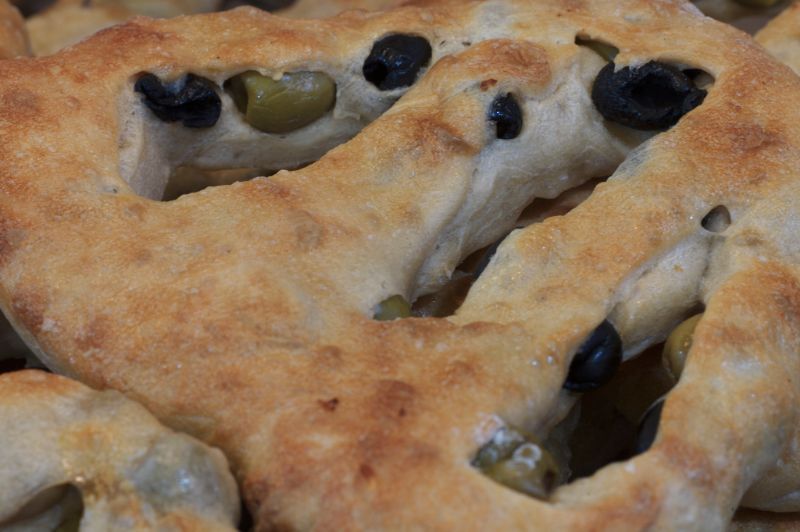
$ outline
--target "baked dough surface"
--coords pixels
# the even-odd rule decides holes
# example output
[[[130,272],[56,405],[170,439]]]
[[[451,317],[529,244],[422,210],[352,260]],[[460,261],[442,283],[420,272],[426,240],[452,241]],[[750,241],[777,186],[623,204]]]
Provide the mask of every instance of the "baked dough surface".
[[[793,500],[800,478],[795,472],[800,330],[796,175],[800,161],[800,80],[742,33],[704,17],[689,4],[659,0],[573,2],[496,0],[487,2],[444,2],[374,14],[353,12],[322,21],[290,21],[253,9],[160,21],[140,18],[49,58],[0,64],[0,304],[26,340],[48,364],[95,387],[119,389],[147,406],[161,420],[225,450],[260,528],[597,529],[722,530],[748,487],[759,482],[746,500],[761,508]],[[489,480],[469,464],[476,451],[504,424],[513,423],[543,438],[575,400],[562,386],[572,355],[589,333],[607,317],[619,328],[629,356],[660,340],[701,301],[706,307],[684,375],[667,399],[657,439],[650,451],[558,489],[548,502],[523,497]],[[222,118],[212,129],[190,130],[156,120],[132,88],[142,71],[172,80],[190,72],[218,83],[251,68],[270,74],[307,70],[326,71],[338,84],[336,109],[310,127],[284,136],[260,134],[245,124],[222,89]],[[657,60],[706,71],[716,80],[704,102],[667,132],[651,136],[609,124],[594,109],[588,91],[605,60],[574,41],[577,35],[619,47],[618,66]],[[613,172],[613,176],[574,211],[510,234],[455,316],[445,319],[371,320],[375,305],[396,293],[412,298],[440,287],[463,257],[502,236],[533,197],[554,197],[567,188]],[[361,77],[361,66],[375,40],[394,32],[425,36],[433,47],[432,65],[409,91],[380,92]],[[156,202],[173,167],[296,166],[317,160],[303,169],[183,196],[172,202]],[[499,141],[485,117],[494,98],[512,92],[523,105],[524,127],[518,139]],[[717,205],[726,205],[734,222],[723,234],[705,231],[699,222]]]
[[[159,424],[145,409],[114,391],[97,392],[68,379],[39,371],[27,370],[0,375],[0,486],[0,529],[7,531],[60,530],[59,523],[68,518],[68,497],[46,496],[72,485],[79,491],[83,502],[81,530],[234,531],[239,509],[236,485],[223,454],[185,435],[176,433]]]
[[[29,45],[27,35],[24,28],[24,22],[18,11],[10,4],[5,0],[0,0],[0,59],[8,59],[29,54]]]

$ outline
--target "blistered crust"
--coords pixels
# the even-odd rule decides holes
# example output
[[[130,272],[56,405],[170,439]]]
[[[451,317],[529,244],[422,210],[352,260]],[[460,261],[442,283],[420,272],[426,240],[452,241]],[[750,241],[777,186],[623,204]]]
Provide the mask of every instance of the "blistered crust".
[[[800,302],[796,263],[796,174],[800,157],[800,82],[742,33],[703,17],[688,4],[660,1],[539,2],[445,2],[376,14],[352,13],[315,23],[280,19],[252,9],[166,21],[136,20],[55,56],[30,63],[0,64],[0,191],[0,303],[23,335],[51,366],[97,386],[119,388],[144,403],[162,420],[222,448],[231,459],[259,528],[598,529],[723,529],[746,489],[766,473],[782,475],[778,460],[795,436]],[[658,438],[650,451],[557,490],[547,503],[503,489],[470,466],[473,454],[506,422],[543,437],[575,400],[561,388],[574,351],[607,315],[627,317],[619,328],[624,342],[636,337],[638,349],[661,340],[687,313],[687,297],[707,306],[680,385],[667,397]],[[279,138],[249,129],[221,90],[223,116],[213,129],[193,132],[156,121],[131,89],[141,71],[174,80],[189,71],[221,84],[234,74],[254,68],[271,75],[303,70],[325,71],[338,84],[337,109],[309,128]],[[577,35],[618,46],[617,65],[639,65],[653,59],[707,71],[716,81],[702,105],[634,151],[648,136],[607,124],[592,106],[589,90],[605,60],[574,42]],[[454,318],[371,321],[374,305],[398,292],[409,299],[440,286],[464,256],[507,233],[526,204],[611,172],[613,177],[573,212],[510,234]],[[432,64],[410,91],[380,92],[363,79],[360,68],[375,41],[391,32],[425,36],[433,47]],[[207,167],[307,163],[381,115],[351,140],[304,168],[158,203],[157,199],[171,168],[190,162]],[[513,93],[524,109],[522,132],[512,141],[497,140],[486,114],[496,96]],[[717,204],[727,206],[734,222],[724,234],[705,234],[700,221]],[[662,312],[632,312],[636,304],[650,309],[660,300]]]

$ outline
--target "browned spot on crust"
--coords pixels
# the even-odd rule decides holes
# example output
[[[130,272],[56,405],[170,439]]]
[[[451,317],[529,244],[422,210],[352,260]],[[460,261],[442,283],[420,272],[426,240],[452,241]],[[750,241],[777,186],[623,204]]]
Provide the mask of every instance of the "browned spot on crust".
[[[38,293],[19,293],[12,298],[12,309],[20,323],[28,330],[32,333],[37,334],[41,331],[41,327],[44,319],[44,315],[46,304],[44,296]]]
[[[147,249],[140,249],[135,252],[134,258],[134,262],[138,265],[144,265],[148,263],[152,260],[153,256],[152,252]]]
[[[479,79],[491,73],[492,77],[486,80],[490,82],[500,79],[513,79],[522,86],[540,86],[549,81],[551,74],[550,66],[547,60],[547,54],[544,49],[532,43],[502,39],[481,42],[472,47],[460,60],[466,60],[464,68]],[[447,61],[441,60],[441,64],[446,65]],[[481,89],[485,90],[482,82]]]
[[[292,213],[291,219],[293,217],[295,234],[296,236],[298,249],[304,252],[310,251],[320,246],[322,242],[324,234],[324,229],[321,224],[317,222],[309,212],[305,211],[296,211]]]
[[[340,402],[338,398],[333,398],[328,400],[318,400],[318,404],[325,410],[331,412],[335,412],[338,407]]]
[[[769,131],[757,124],[745,124],[735,124],[729,128],[729,133],[731,142],[734,148],[741,152],[750,152],[762,149],[778,143],[780,139],[779,135]]]
[[[14,227],[10,224],[8,219],[4,217],[0,217],[0,263],[4,262],[8,257],[26,238],[26,233],[24,230]]]
[[[475,368],[471,365],[463,361],[455,360],[446,366],[441,379],[442,385],[447,386],[462,385],[474,381],[477,375]]]
[[[703,452],[696,449],[688,443],[673,437],[666,436],[661,442],[659,446],[665,456],[674,466],[674,470],[680,471],[684,471],[693,484],[702,486],[704,490],[712,491],[714,489],[715,475],[715,471],[707,456]]]
[[[13,88],[3,93],[1,99],[3,107],[14,110],[15,113],[30,115],[38,114],[40,112],[39,97],[29,90]]]
[[[106,318],[101,316],[93,319],[76,334],[75,342],[78,348],[84,351],[95,349],[99,349],[103,346],[107,332]]]
[[[416,391],[414,387],[404,382],[395,380],[382,380],[377,383],[377,389],[374,402],[376,411],[385,416],[396,417],[401,410],[403,413],[402,417],[406,415],[414,401],[416,395]]]
[[[492,78],[485,80],[480,83],[480,89],[485,92],[486,91],[490,88],[494,86],[498,83],[496,79],[490,79]]]
[[[144,220],[144,217],[147,210],[143,204],[139,203],[132,203],[126,207],[125,212],[129,215],[136,218],[137,220],[142,221]]]
[[[342,356],[341,349],[335,346],[322,346],[315,354],[315,367],[330,370],[335,370],[341,367],[342,363]]]
[[[375,472],[373,468],[368,464],[361,464],[359,468],[359,472],[360,476],[366,479],[370,479],[375,476]]]

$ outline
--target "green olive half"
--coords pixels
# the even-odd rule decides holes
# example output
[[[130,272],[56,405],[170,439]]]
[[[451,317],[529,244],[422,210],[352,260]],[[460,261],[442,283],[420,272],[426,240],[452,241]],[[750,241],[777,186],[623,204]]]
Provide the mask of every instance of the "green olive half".
[[[312,123],[324,115],[334,106],[336,97],[336,84],[330,76],[321,72],[300,72],[284,74],[281,79],[276,80],[253,71],[248,71],[231,78],[227,84],[238,110],[244,114],[245,121],[255,128],[268,133],[288,133]]]
[[[558,481],[559,471],[556,461],[546,449],[514,428],[506,427],[497,432],[492,440],[479,450],[472,464],[491,479],[516,491],[541,499],[547,498]]]
[[[411,307],[407,300],[402,295],[395,295],[379,303],[374,312],[373,319],[380,321],[388,321],[400,318],[405,318],[411,316]]]
[[[698,314],[682,322],[669,336],[664,346],[663,355],[663,359],[666,366],[676,380],[679,378],[684,368],[687,356],[692,344],[693,336],[696,327],[702,317],[702,314]]]

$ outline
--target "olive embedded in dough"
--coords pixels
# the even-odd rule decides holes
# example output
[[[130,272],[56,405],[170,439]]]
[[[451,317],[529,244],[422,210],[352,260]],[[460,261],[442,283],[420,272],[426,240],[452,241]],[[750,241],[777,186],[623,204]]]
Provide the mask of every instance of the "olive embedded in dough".
[[[684,368],[687,356],[692,344],[694,331],[703,314],[698,314],[686,320],[673,330],[667,339],[664,346],[662,357],[665,365],[672,375],[677,380],[680,376]]]
[[[333,108],[336,98],[336,84],[330,76],[321,72],[298,72],[284,74],[278,81],[254,71],[249,71],[233,77],[228,84],[232,96],[237,107],[244,115],[246,122],[255,128],[268,133],[287,133],[313,123]]]
[[[394,34],[383,38],[374,43],[370,53],[363,64],[362,71],[365,78],[379,89],[383,91],[406,87],[414,83],[420,70],[430,62],[432,51],[430,44],[424,37],[404,34]]]
[[[622,361],[622,341],[614,326],[606,319],[592,333],[579,348],[572,361],[564,388],[569,390],[582,392],[598,388],[611,379]]]
[[[411,307],[407,300],[402,295],[395,295],[379,303],[374,313],[373,319],[380,321],[388,321],[400,318],[405,318],[411,316]]]
[[[496,98],[492,103],[489,114],[489,120],[495,124],[496,128],[496,135],[498,139],[508,140],[516,138],[520,134],[523,124],[522,111],[514,96],[510,94],[505,94]]]
[[[636,439],[633,450],[634,455],[643,453],[651,447],[656,437],[665,400],[662,398],[655,402],[647,411],[644,415],[639,425]]]
[[[552,455],[540,445],[523,436],[517,429],[503,427],[491,441],[479,450],[473,464],[491,479],[510,488],[537,498],[546,498],[555,486],[559,477],[558,465]]]
[[[605,119],[640,130],[664,130],[677,123],[682,116],[701,104],[706,96],[706,91],[697,88],[691,78],[674,66],[655,61],[651,61],[639,67],[625,67],[615,71],[614,63],[607,64],[598,74],[592,87],[592,99],[596,108]]]
[[[219,118],[221,111],[221,100],[216,92],[214,83],[207,79],[191,74],[171,83],[164,83],[155,75],[147,73],[139,78],[135,84],[134,90],[144,95],[143,102],[161,120],[167,122],[181,121],[184,126],[191,128],[205,128],[214,126]]]

